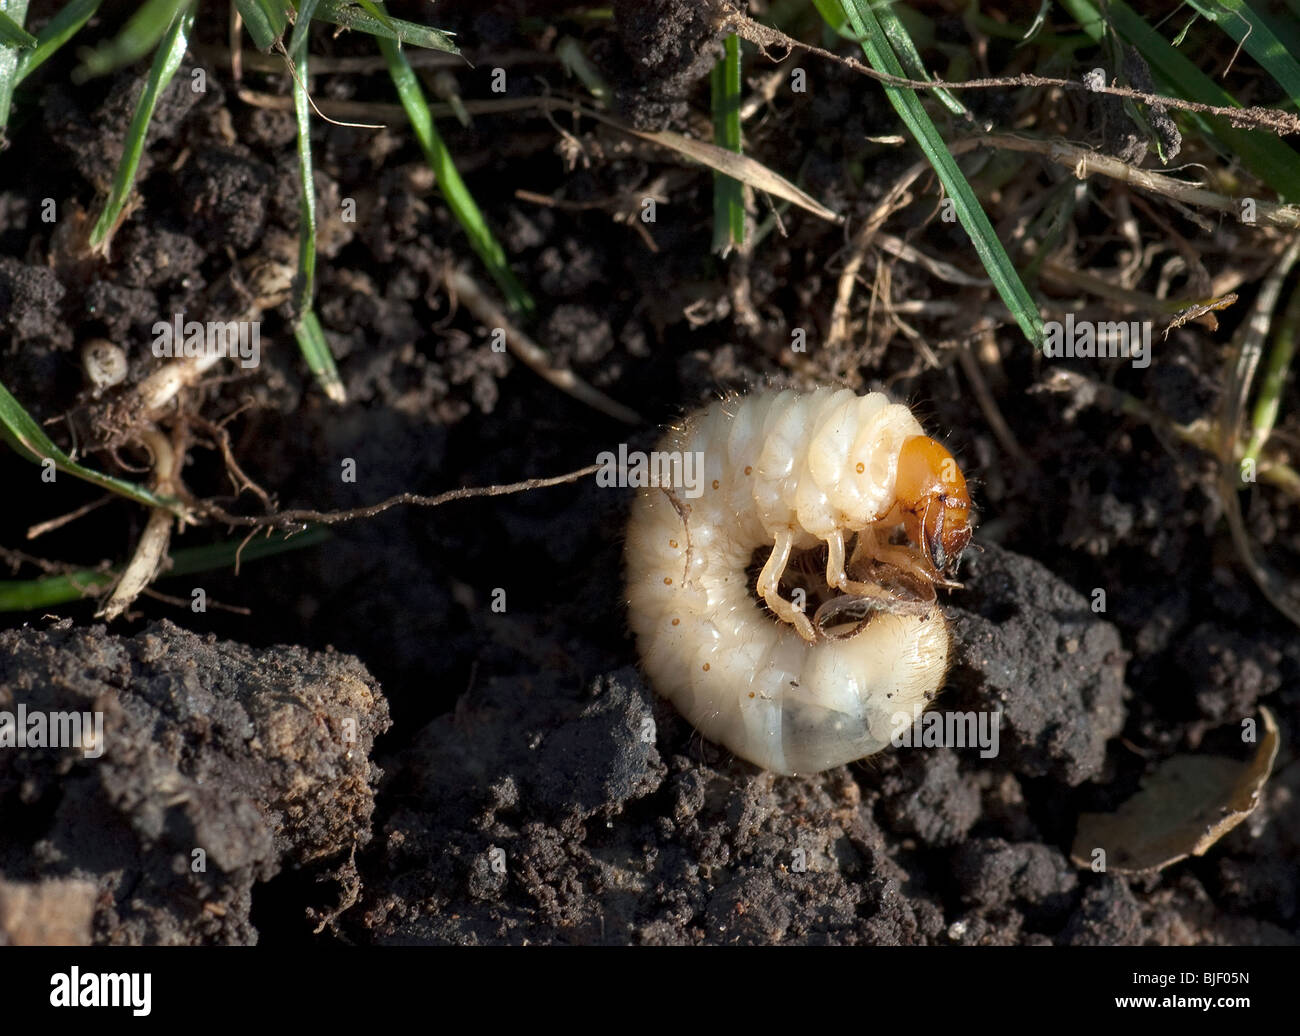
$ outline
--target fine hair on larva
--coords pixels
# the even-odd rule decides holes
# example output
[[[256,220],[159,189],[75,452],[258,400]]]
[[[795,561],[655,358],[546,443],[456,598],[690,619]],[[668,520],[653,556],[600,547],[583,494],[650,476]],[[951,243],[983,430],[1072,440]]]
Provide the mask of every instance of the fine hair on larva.
[[[703,459],[702,495],[689,499],[669,486],[640,488],[632,507],[625,547],[629,619],[648,678],[702,734],[761,767],[784,774],[814,772],[872,755],[889,744],[899,716],[927,706],[943,686],[949,662],[949,633],[933,587],[958,585],[950,579],[970,535],[970,502],[964,479],[950,453],[927,435],[909,408],[876,391],[862,396],[849,389],[819,388],[807,393],[770,389],[724,398],[698,410],[663,435],[657,450],[698,453]],[[809,569],[809,558],[825,568],[827,600],[814,612],[781,582]],[[755,581],[750,561],[763,564]],[[900,526],[909,542],[898,543]]]

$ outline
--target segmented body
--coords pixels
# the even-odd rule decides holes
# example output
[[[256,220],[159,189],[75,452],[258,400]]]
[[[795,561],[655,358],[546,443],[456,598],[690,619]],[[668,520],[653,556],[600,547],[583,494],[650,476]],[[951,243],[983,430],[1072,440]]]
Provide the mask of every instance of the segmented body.
[[[830,566],[844,568],[843,537],[902,522],[895,490],[903,444],[925,433],[909,409],[876,392],[860,397],[850,390],[819,389],[813,392],[764,391],[719,401],[698,411],[664,437],[657,449],[703,454],[702,495],[694,499],[664,488],[642,488],[633,506],[626,543],[628,612],[644,668],[654,685],[705,736],[762,767],[785,774],[812,772],[868,756],[888,745],[897,715],[927,705],[943,684],[948,664],[949,634],[934,601],[906,614],[878,610],[858,633],[841,640],[823,637],[778,597],[775,583],[792,552],[830,543]],[[785,547],[760,576],[759,591],[781,614],[775,615],[754,597],[748,569],[756,550]]]

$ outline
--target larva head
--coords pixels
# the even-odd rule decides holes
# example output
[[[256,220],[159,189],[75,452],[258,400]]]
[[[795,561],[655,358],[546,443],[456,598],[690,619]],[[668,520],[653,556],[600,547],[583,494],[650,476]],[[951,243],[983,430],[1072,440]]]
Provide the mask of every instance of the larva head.
[[[909,540],[920,547],[927,560],[940,574],[953,568],[971,538],[971,502],[964,477],[951,453],[940,443],[926,436],[913,436],[905,441],[899,455],[895,488],[896,499],[903,516],[905,530]]]

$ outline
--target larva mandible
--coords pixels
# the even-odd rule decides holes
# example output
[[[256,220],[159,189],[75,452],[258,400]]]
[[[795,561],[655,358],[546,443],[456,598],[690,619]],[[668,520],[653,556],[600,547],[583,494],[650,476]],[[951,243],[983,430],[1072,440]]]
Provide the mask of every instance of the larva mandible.
[[[950,577],[971,536],[971,503],[964,478],[948,450],[925,433],[909,408],[880,394],[821,388],[806,394],[768,389],[713,402],[663,436],[657,454],[694,453],[702,463],[701,493],[693,500],[669,487],[641,488],[631,510],[625,548],[630,622],[650,681],[703,735],[764,768],[785,774],[814,772],[870,755],[889,744],[895,715],[925,707],[943,685],[948,666],[949,634],[933,588],[958,585]],[[813,558],[825,601],[811,618],[780,585],[800,572],[809,577]],[[753,589],[770,611],[750,595],[750,561],[761,547],[769,551]],[[901,525],[908,543],[892,543],[891,534]]]

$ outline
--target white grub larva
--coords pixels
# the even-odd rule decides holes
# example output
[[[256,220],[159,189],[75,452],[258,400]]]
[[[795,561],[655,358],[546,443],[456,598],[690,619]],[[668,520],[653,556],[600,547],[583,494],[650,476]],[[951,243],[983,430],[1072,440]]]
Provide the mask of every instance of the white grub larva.
[[[971,534],[971,505],[964,478],[948,450],[927,435],[909,409],[880,394],[822,388],[809,393],[767,390],[720,400],[696,412],[664,436],[657,449],[703,454],[703,494],[694,500],[665,488],[641,488],[632,508],[626,541],[628,612],[645,670],[653,683],[703,735],[760,766],[784,774],[815,772],[871,755],[889,744],[897,715],[925,707],[939,691],[948,672],[949,634],[935,598],[935,586],[956,586],[951,577]],[[900,525],[908,542],[893,542]]]

